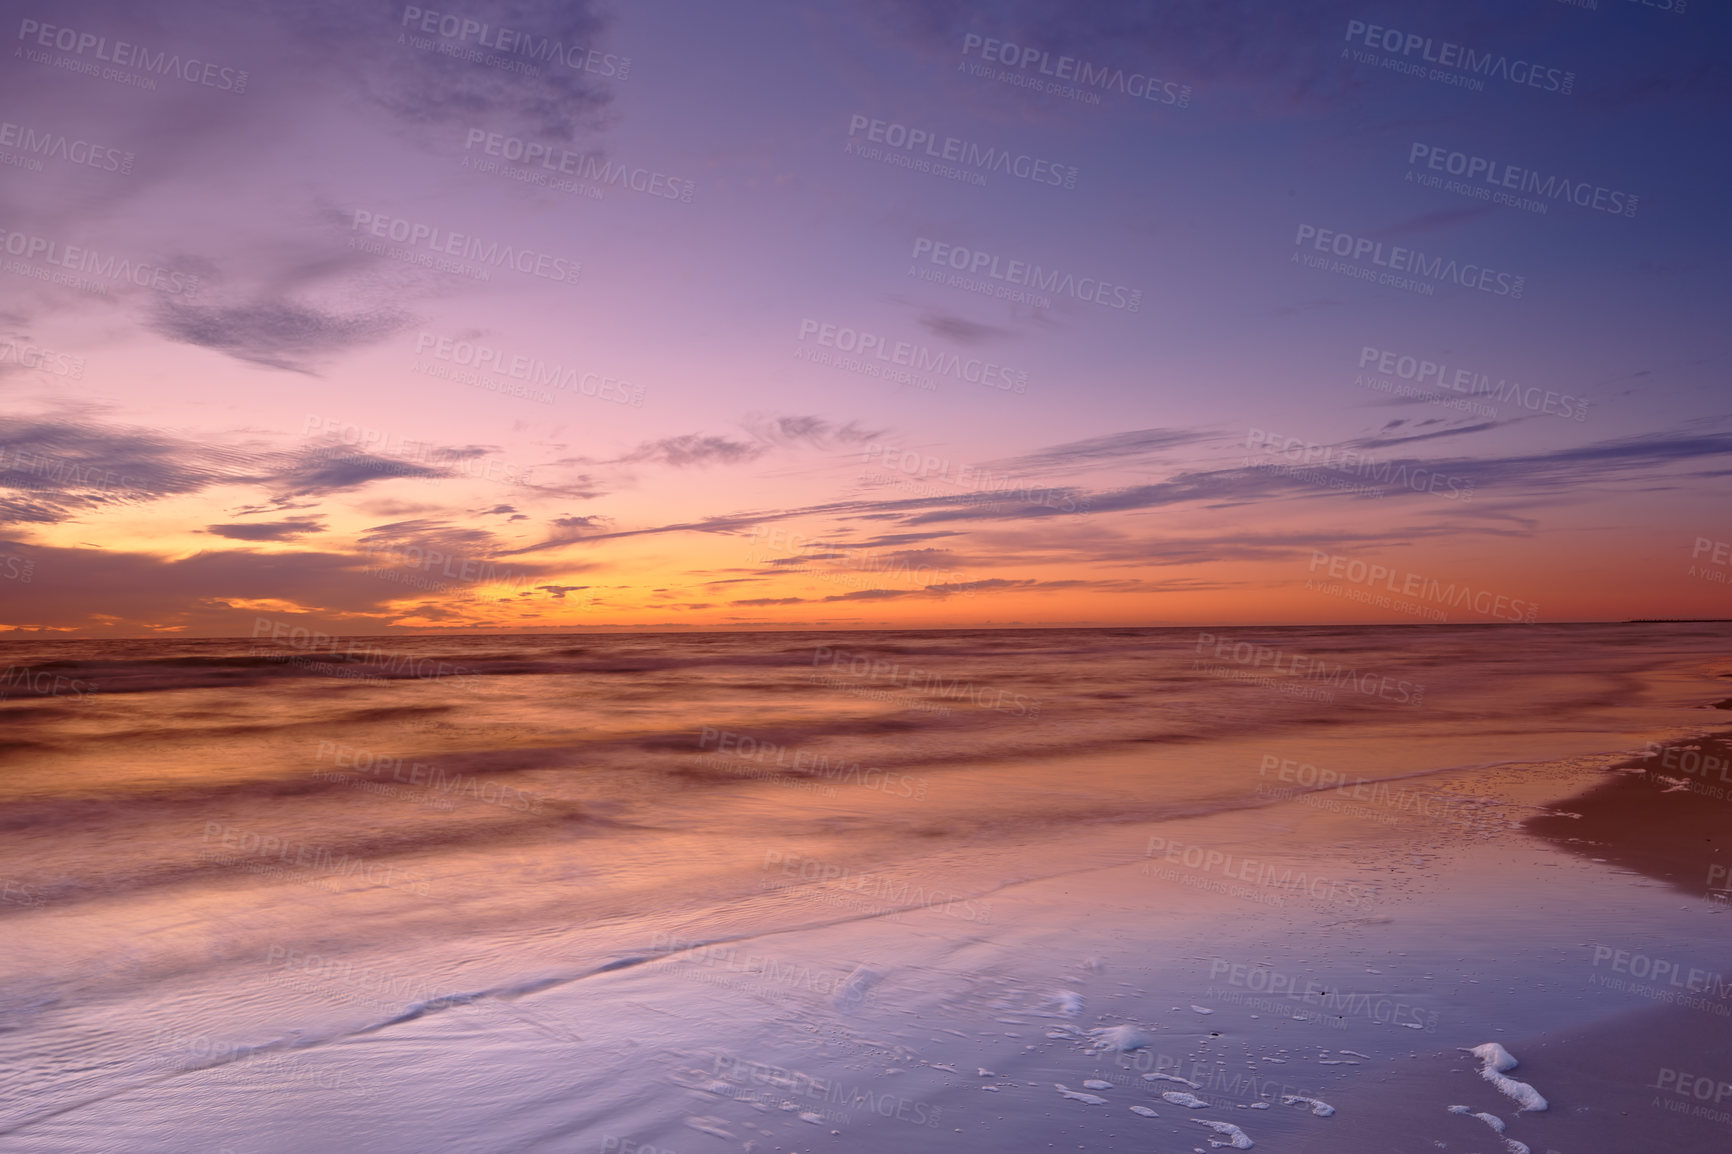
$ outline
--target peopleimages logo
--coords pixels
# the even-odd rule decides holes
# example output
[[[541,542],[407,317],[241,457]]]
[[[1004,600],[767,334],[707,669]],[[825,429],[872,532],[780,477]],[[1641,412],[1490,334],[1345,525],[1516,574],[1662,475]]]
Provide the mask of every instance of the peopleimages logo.
[[[1298,681],[1315,681],[1322,685],[1352,689],[1362,694],[1414,705],[1422,704],[1425,686],[1370,671],[1364,672],[1344,663],[1331,664],[1327,659],[1201,631],[1194,648],[1197,654],[1211,653],[1216,661],[1233,663],[1245,668],[1241,671],[1253,676],[1262,672]],[[1214,670],[1201,664],[1203,658],[1197,657],[1193,667],[1210,673]]]
[[[845,755],[816,752],[800,747],[793,748],[734,731],[704,725],[697,741],[698,750],[709,750],[713,741],[715,755],[731,753],[734,761],[747,761],[753,768],[773,772],[787,771],[792,776],[852,782],[866,789],[918,800],[926,797],[929,782],[923,777],[918,779],[872,766],[863,767],[858,757],[850,765]]]
[[[693,182],[640,167],[635,168],[599,157],[478,128],[469,128],[465,134],[465,153],[479,151],[484,155],[588,181],[604,186],[612,185],[657,197],[690,203],[695,187]]]
[[[1009,284],[1088,302],[1119,310],[1134,312],[1139,310],[1143,292],[1094,277],[1082,277],[1018,260],[1002,258],[998,255],[919,237],[913,245],[912,259]]]
[[[474,342],[423,331],[416,338],[414,352],[429,354],[437,360],[487,373],[501,375],[536,387],[563,390],[615,403],[642,407],[644,392],[642,386],[591,371],[581,371],[579,366],[549,363],[539,358]]]
[[[1529,411],[1579,421],[1585,418],[1590,402],[1587,398],[1545,390],[1501,378],[1494,383],[1488,374],[1457,368],[1452,372],[1447,364],[1363,345],[1358,363],[1361,370],[1371,365],[1377,372],[1419,385],[1429,383],[1440,389],[1472,397],[1486,397],[1501,403],[1515,404]],[[1355,383],[1367,383],[1363,377]]]
[[[99,252],[84,246],[65,244],[56,239],[20,231],[0,229],[0,251],[28,262],[35,262],[101,277],[113,282],[125,282],[173,295],[190,295],[198,291],[200,278],[163,267]],[[79,282],[78,287],[103,292],[107,289],[96,282]],[[7,271],[27,271],[30,265],[20,264]]]
[[[456,771],[448,773],[442,766],[428,762],[405,762],[404,757],[386,755],[330,740],[320,740],[314,760],[322,762],[329,756],[333,765],[384,780],[384,774],[389,770],[389,780],[424,787],[432,791],[516,810],[540,814],[546,798],[490,779],[482,779]]]
[[[1479,51],[1463,45],[1351,19],[1347,25],[1345,40],[1401,57],[1411,57],[1417,53],[1420,59],[1444,69],[1503,79],[1512,83],[1566,95],[1572,94],[1575,73],[1522,60],[1511,60],[1507,55]]]
[[[130,152],[57,133],[0,120],[0,147],[19,149],[28,154],[56,159],[72,164],[125,175],[131,175],[135,156]]]
[[[965,699],[982,708],[1024,716],[1037,716],[1042,703],[1022,694],[977,684],[960,676],[952,676],[947,682],[942,672],[904,666],[898,662],[861,653],[852,653],[822,646],[815,648],[812,665],[815,669],[828,660],[830,668],[876,684],[882,678],[891,686],[936,694],[943,699],[956,700]]]
[[[562,65],[570,70],[591,72],[606,78],[621,80],[628,79],[631,61],[629,57],[611,54],[526,31],[499,26],[457,15],[405,5],[400,24],[405,29],[461,44],[472,41],[479,47],[507,55],[521,56],[538,63]]]
[[[1240,857],[1227,851],[1174,841],[1158,835],[1149,836],[1145,856],[1182,865],[1186,869],[1203,873],[1217,873],[1226,878],[1284,891],[1290,896],[1305,896],[1317,900],[1342,904],[1348,908],[1356,908],[1371,901],[1374,895],[1364,884],[1336,880],[1320,874],[1310,874],[1302,867],[1296,870],[1291,866]]]
[[[1095,64],[1062,54],[1055,59],[1043,49],[968,33],[964,35],[963,57],[977,52],[983,61],[1052,77],[1056,80],[1069,81],[1084,88],[1116,91],[1126,95],[1180,108],[1188,107],[1192,91],[1190,86],[1162,80],[1149,74]]]
[[[0,345],[0,367],[10,363],[22,369],[42,371],[54,375],[82,379],[85,367],[84,358],[64,353],[57,353],[37,345],[9,340]],[[4,459],[5,449],[0,447],[0,459]]]
[[[1218,957],[1211,962],[1210,977],[1212,982],[1224,976],[1230,986],[1261,996],[1270,1008],[1278,1006],[1282,1000],[1313,1006],[1338,1020],[1347,1016],[1363,1016],[1377,1023],[1397,1025],[1412,1029],[1436,1028],[1439,1018],[1438,1013],[1387,995],[1349,992],[1340,988],[1328,989],[1316,979],[1301,979],[1261,964],[1236,964]]]
[[[1435,578],[1416,573],[1399,571],[1389,566],[1314,550],[1308,571],[1315,575],[1324,566],[1327,577],[1369,587],[1381,587],[1392,593],[1455,608],[1467,607],[1482,615],[1513,622],[1534,623],[1537,619],[1538,604],[1452,582],[1446,584]]]
[[[1390,485],[1417,493],[1432,493],[1451,500],[1471,500],[1475,486],[1472,479],[1461,475],[1439,473],[1418,463],[1381,461],[1371,454],[1302,440],[1256,429],[1249,429],[1246,444],[1248,450],[1260,448],[1265,454],[1281,457],[1304,469],[1329,469],[1368,478],[1380,485]]]
[[[865,357],[870,356],[894,366],[950,377],[1006,392],[1026,393],[1028,373],[974,357],[964,358],[959,354],[933,350],[928,347],[834,324],[802,318],[797,339],[802,342],[812,339],[820,346]]]
[[[1552,175],[1543,178],[1538,171],[1415,141],[1410,148],[1408,162],[1410,166],[1420,165],[1435,173],[1444,173],[1489,186],[1489,190],[1473,190],[1479,192],[1511,190],[1553,200],[1563,199],[1577,206],[1628,217],[1635,216],[1639,198],[1624,192]],[[1412,167],[1407,180],[1414,180]]]
[[[92,700],[86,695],[95,693],[98,688],[96,682],[64,677],[58,673],[29,666],[9,666],[0,675],[0,700],[6,700],[14,689],[21,689],[36,697],[69,697],[75,700]],[[23,579],[28,581],[28,571]]]
[[[513,247],[431,225],[363,210],[353,210],[350,215],[352,232],[424,249],[433,254],[450,256],[498,268],[510,268],[521,273],[556,282],[576,284],[581,271],[581,263],[530,249]]]
[[[78,56],[90,55],[93,59],[162,76],[174,76],[186,82],[236,93],[245,93],[249,72],[164,52],[153,52],[142,46],[119,40],[111,42],[104,36],[29,19],[22,19],[17,39]]]
[[[941,137],[934,131],[871,118],[861,114],[855,114],[850,117],[849,135],[851,145],[855,136],[863,134],[866,141],[912,153],[920,150],[928,158],[960,164],[986,172],[998,172],[1033,182],[1075,189],[1078,172],[1076,167],[1056,163],[1049,160],[947,136]]]
[[[714,1076],[738,1084],[754,1084],[772,1086],[780,1098],[805,1099],[797,1105],[824,1104],[845,1112],[835,1120],[842,1121],[848,1111],[861,1108],[885,1118],[893,1118],[935,1128],[942,1117],[942,1107],[899,1097],[888,1092],[847,1086],[835,1079],[819,1079],[802,1072],[730,1056],[717,1055],[714,1060]]]
[[[1431,281],[1455,283],[1459,286],[1513,299],[1522,299],[1526,278],[1473,263],[1460,263],[1454,260],[1395,245],[1385,246],[1383,242],[1306,224],[1300,224],[1293,242],[1296,248],[1308,246],[1313,250],[1355,262],[1368,258],[1372,265]],[[1292,261],[1303,263],[1300,253],[1295,252]]]
[[[990,921],[991,902],[976,902],[952,891],[928,890],[922,885],[908,879],[879,874],[861,873],[839,864],[791,852],[767,850],[761,869],[768,873],[774,866],[781,876],[804,883],[816,883],[849,893],[877,899],[887,908],[934,909],[947,916],[977,923]],[[789,888],[792,882],[776,882],[774,888]]]

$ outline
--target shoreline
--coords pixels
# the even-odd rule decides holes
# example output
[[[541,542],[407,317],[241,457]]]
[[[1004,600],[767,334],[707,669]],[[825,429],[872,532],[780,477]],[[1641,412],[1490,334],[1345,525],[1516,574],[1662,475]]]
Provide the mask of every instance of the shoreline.
[[[1579,1154],[1620,1124],[1631,1149],[1672,1127],[1707,1127],[1704,1151],[1724,1137],[1678,1088],[1716,1092],[1732,967],[1706,855],[1678,831],[1711,828],[1727,803],[1702,791],[1732,758],[1732,735],[1705,706],[1725,693],[1718,660],[1688,659],[1617,681],[1597,675],[1531,696],[1538,722],[1474,726],[1473,711],[1498,704],[1484,687],[1415,715],[1351,715],[1351,724],[1308,729],[1270,711],[1267,727],[1196,740],[897,764],[930,786],[920,805],[865,789],[825,799],[771,779],[672,792],[637,810],[577,801],[563,839],[419,850],[439,900],[374,888],[337,899],[229,874],[60,906],[15,906],[10,915],[53,931],[31,955],[78,930],[124,924],[143,943],[194,893],[214,929],[205,967],[137,954],[105,984],[62,984],[44,958],[38,1003],[11,1016],[13,1047],[105,1038],[103,1073],[17,1111],[0,1129],[33,1149],[139,1124],[174,1136],[178,1146],[275,1151],[365,1142],[384,1149],[435,1146],[456,1129],[478,1129],[500,1146],[535,1148],[577,1133],[671,1151],[906,1149],[1193,1146],[1242,1134],[1273,1149],[1349,1151],[1470,1148],[1483,1123],[1451,1115],[1454,1104],[1499,1116],[1530,1149]],[[1497,1040],[1553,1109],[1519,1113],[1459,1050]],[[234,1061],[175,1069],[185,1055],[151,1046],[166,1031]],[[469,878],[508,899],[484,918]],[[189,1102],[244,1102],[251,1111],[189,1109]],[[1607,1053],[1568,1064],[1587,1038]],[[321,1094],[331,1086],[367,1087],[366,1096]]]

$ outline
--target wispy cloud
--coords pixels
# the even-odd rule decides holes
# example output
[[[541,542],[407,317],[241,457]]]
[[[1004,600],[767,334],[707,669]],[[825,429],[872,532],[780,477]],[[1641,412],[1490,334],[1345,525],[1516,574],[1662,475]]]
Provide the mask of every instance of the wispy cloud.
[[[1200,431],[1157,427],[1113,433],[1050,446],[1021,455],[988,462],[987,467],[1017,473],[1039,473],[1124,464],[1151,457],[1209,439],[1210,434]]]
[[[855,421],[838,424],[817,416],[748,414],[741,423],[751,439],[742,439],[720,434],[688,433],[645,441],[621,455],[609,458],[569,457],[563,463],[586,465],[619,466],[657,464],[676,469],[739,465],[755,462],[775,450],[797,448],[825,448],[860,445],[882,437],[884,431],[865,428]]]
[[[853,420],[838,424],[824,418],[812,415],[769,416],[761,414],[747,414],[740,423],[755,439],[767,444],[782,447],[801,446],[815,448],[861,445],[881,438],[888,431],[870,429]]]
[[[317,517],[302,517],[273,522],[214,524],[206,527],[206,532],[227,538],[250,541],[277,541],[290,540],[304,535],[326,531]]]
[[[1018,334],[1013,330],[972,321],[950,313],[939,311],[927,311],[916,318],[918,324],[935,335],[963,345],[980,346],[1015,338]]]
[[[0,521],[54,523],[103,508],[198,492],[229,477],[245,458],[167,433],[133,427],[106,427],[94,422],[71,419],[26,419],[0,432],[0,495]]]
[[[167,303],[158,311],[153,326],[161,336],[218,351],[245,361],[277,369],[310,374],[323,358],[370,345],[404,328],[412,318],[396,309],[382,308],[344,314],[282,300],[225,306]]]
[[[603,126],[612,95],[606,82],[582,70],[548,65],[521,72],[506,73],[410,46],[404,35],[432,36],[414,26],[401,6],[376,8],[337,0],[311,0],[265,11],[278,23],[281,46],[273,50],[269,38],[261,37],[260,49],[290,57],[280,63],[294,75],[297,69],[317,74],[324,85],[349,91],[389,113],[408,129],[485,123],[499,130],[556,141],[573,141],[582,130]],[[611,22],[603,6],[590,0],[497,0],[474,9],[473,17],[553,43],[585,50],[603,45]]]
[[[730,465],[755,461],[769,451],[769,445],[734,440],[718,435],[684,434],[643,443],[624,455],[602,463],[613,464],[656,463],[679,469],[721,464]]]
[[[246,513],[310,507],[317,500],[392,479],[445,479],[458,475],[453,466],[485,457],[495,450],[486,446],[425,446],[426,457],[440,463],[432,464],[360,450],[335,441],[275,449],[251,439],[210,437],[195,440],[170,432],[67,416],[22,419],[0,432],[0,522],[52,524],[102,510],[201,492],[218,485],[252,485],[271,497],[267,503],[248,507]]]

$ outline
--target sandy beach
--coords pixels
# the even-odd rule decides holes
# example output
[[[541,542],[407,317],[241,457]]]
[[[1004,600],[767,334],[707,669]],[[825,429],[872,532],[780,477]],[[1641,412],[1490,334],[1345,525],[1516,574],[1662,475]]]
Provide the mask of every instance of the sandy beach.
[[[732,640],[722,655],[670,640],[657,658],[543,653],[461,654],[488,695],[431,703],[418,682],[345,687],[370,720],[299,670],[294,703],[243,729],[210,714],[252,708],[253,688],[167,689],[210,662],[161,665],[93,711],[36,714],[33,766],[59,759],[58,775],[16,775],[6,810],[14,824],[4,1060],[35,1080],[1,1126],[6,1149],[290,1151],[365,1139],[369,1149],[668,1151],[1242,1148],[1307,1151],[1544,1150],[1723,1149],[1731,992],[1722,847],[1721,639],[1703,626],[1647,635],[1643,657],[1587,658],[1621,627],[1438,633],[1400,658],[1372,631],[1267,635],[1292,650],[1350,652],[1430,682],[1423,712],[1381,699],[1328,705],[1197,671],[1195,634],[902,635],[855,646],[919,659],[1042,702],[1038,719],[936,713],[929,683],[878,702],[820,687],[770,706],[725,700],[744,658],[759,685],[802,685],[827,639]],[[180,756],[257,741],[277,759],[233,763],[230,782],[178,780],[145,763],[91,758],[79,743],[104,730],[156,750],[178,716]],[[585,745],[515,701],[552,714],[561,680],[592,686],[569,700],[599,721],[630,698],[646,713]],[[717,698],[705,722],[686,721],[645,676]],[[1093,704],[1107,692],[1144,694],[1143,733]],[[69,666],[116,683],[124,672],[114,656],[86,652]],[[1489,1080],[1471,1048],[1498,1043],[1519,1063]],[[1515,640],[1542,655],[1529,667],[1508,661]]]

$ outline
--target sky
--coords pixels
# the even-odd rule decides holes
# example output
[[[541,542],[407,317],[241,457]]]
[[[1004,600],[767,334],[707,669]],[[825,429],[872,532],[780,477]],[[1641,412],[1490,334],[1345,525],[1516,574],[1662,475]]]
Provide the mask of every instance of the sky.
[[[574,2],[8,3],[0,75],[0,633],[77,637],[248,636],[263,621],[347,633],[1573,621],[1732,616],[1732,404],[1727,386],[1732,14],[1700,0],[1067,4]]]

